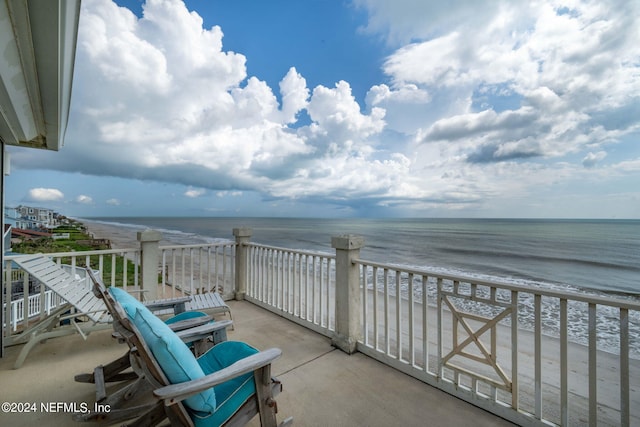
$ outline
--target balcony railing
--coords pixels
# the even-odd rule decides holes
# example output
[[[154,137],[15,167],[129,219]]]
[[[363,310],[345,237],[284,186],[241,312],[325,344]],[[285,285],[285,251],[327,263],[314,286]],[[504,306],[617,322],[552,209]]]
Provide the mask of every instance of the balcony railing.
[[[5,303],[3,309],[5,321],[3,327],[7,346],[12,344],[12,333],[18,331],[27,321],[48,316],[52,310],[67,302],[49,291],[21,270],[15,268],[11,261],[20,255],[4,256],[5,264],[3,270],[5,279],[4,284]],[[105,283],[113,285],[117,283],[127,289],[138,287],[138,265],[140,252],[138,248],[137,249],[109,250],[52,253],[47,255],[64,268],[72,275],[84,276],[85,272],[84,268],[88,266],[100,272]]]
[[[358,350],[421,380],[520,424],[544,423],[564,425],[639,425],[640,411],[631,402],[640,402],[640,390],[635,386],[640,380],[640,304],[635,300],[625,300],[521,286],[358,260],[361,274],[363,333]]]
[[[53,258],[68,261],[70,269],[90,265],[100,270],[106,282],[133,288],[154,289],[159,298],[206,292],[219,292],[227,298],[244,299],[331,338],[334,345],[348,352],[358,351],[420,380],[519,424],[526,425],[640,425],[640,310],[640,303],[634,298],[600,296],[586,293],[571,293],[538,287],[517,286],[510,283],[450,275],[360,259],[359,252],[362,242],[355,236],[341,236],[332,241],[336,254],[296,250],[250,243],[250,229],[236,233],[236,241],[207,245],[170,246],[141,249],[52,254]],[[11,324],[4,330],[8,337],[19,323],[17,312],[45,316],[46,304],[29,309],[31,298],[44,299],[40,294],[30,296],[26,291],[16,309],[4,308]],[[143,277],[142,263],[157,265],[155,277]],[[109,271],[119,257],[127,260],[121,272]]]
[[[256,244],[249,244],[245,246],[248,250],[247,285],[246,299],[326,336],[331,336],[335,330],[335,259],[333,255],[319,252],[301,251]]]
[[[183,294],[189,295],[212,292],[217,292],[228,299],[233,298],[235,274],[235,242],[230,241],[212,244],[169,246],[160,246],[161,256],[161,287],[157,297],[162,298],[174,297]]]
[[[334,255],[247,243],[247,299],[280,315],[332,338],[348,327],[336,325],[336,283],[351,287],[348,268],[356,268],[358,296],[355,304],[348,305],[351,313],[341,315],[359,324],[356,350],[418,379],[521,425],[640,425],[640,398],[640,367],[640,304],[636,298],[612,298],[582,293],[570,293],[452,275],[363,260],[353,255],[347,269],[338,266]]]
[[[26,310],[27,314],[27,318],[32,318],[41,314],[42,313],[49,315],[52,309],[53,309],[67,302],[62,299],[51,291],[44,291],[44,304],[42,304],[43,298],[39,295],[32,295],[28,297]],[[25,319],[24,315],[25,311],[25,303],[24,299],[18,299],[10,302],[10,309],[11,311],[10,322],[13,333],[17,331],[18,324],[22,324]]]
[[[233,297],[235,242],[181,246],[158,246],[159,255],[157,277],[149,279],[158,286],[151,299],[165,298],[209,292],[219,292],[228,299]],[[75,252],[51,253],[47,255],[73,275],[84,275],[84,268],[88,266],[98,271],[106,285],[119,286],[143,299],[148,298],[148,292],[140,286],[142,282],[140,264],[143,255],[140,248]],[[12,295],[11,299],[5,297],[4,312],[4,318],[9,320],[10,327],[3,326],[7,345],[12,345],[12,334],[20,330],[26,319],[31,320],[45,317],[55,308],[67,302],[42,286],[35,283],[34,279],[20,270],[13,268],[11,261],[20,255],[5,256],[5,276],[12,279],[5,281],[5,295]],[[37,292],[33,292],[33,285],[37,285]]]

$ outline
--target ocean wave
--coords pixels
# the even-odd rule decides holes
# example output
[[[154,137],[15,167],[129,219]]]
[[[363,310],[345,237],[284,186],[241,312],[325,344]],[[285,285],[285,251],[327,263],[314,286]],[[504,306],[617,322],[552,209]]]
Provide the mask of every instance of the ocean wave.
[[[161,233],[164,240],[172,244],[179,245],[204,244],[209,244],[226,243],[232,241],[229,239],[206,236],[200,234],[173,229],[158,227],[150,227],[146,225],[131,223],[98,219],[87,219],[89,220],[80,219],[80,221],[91,222],[119,228],[124,228],[132,230],[134,232],[152,229]]]
[[[454,248],[440,248],[442,252],[458,255],[463,255],[480,257],[509,258],[530,261],[539,261],[551,263],[578,264],[578,265],[598,267],[602,268],[619,269],[631,272],[636,272],[640,273],[640,266],[630,265],[619,262],[609,262],[593,259],[582,259],[575,256],[570,257],[566,256],[550,256],[528,253],[520,253],[503,251],[491,250],[484,248],[481,250]]]
[[[139,224],[121,222],[105,220],[97,219],[88,219],[78,218],[79,222],[90,223],[94,223],[121,228],[128,228],[140,231],[148,229],[150,227]]]

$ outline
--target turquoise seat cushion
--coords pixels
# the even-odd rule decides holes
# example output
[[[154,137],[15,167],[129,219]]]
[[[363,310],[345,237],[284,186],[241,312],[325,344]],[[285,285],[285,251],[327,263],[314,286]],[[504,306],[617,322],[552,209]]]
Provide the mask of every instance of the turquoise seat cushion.
[[[172,324],[180,321],[192,319],[200,317],[207,316],[207,314],[203,312],[197,311],[185,311],[163,321],[167,324]]]
[[[203,312],[197,311],[185,311],[163,321],[168,325],[170,325],[181,321],[186,320],[207,316],[207,314]],[[192,341],[185,342],[187,346],[192,347],[193,343]],[[211,323],[214,321],[212,319]]]
[[[138,330],[170,383],[175,384],[200,378],[205,375],[204,371],[185,343],[160,319],[149,311],[145,306],[123,290],[112,287],[108,289],[114,298],[121,304],[127,315]],[[209,389],[185,399],[185,406],[200,413],[211,414],[216,410],[216,398],[214,389]]]
[[[121,305],[131,320],[135,315],[135,310],[142,307],[146,308],[143,304],[121,288],[114,287],[110,287],[109,290],[111,294]],[[185,311],[165,320],[164,323],[171,324],[184,320],[207,316],[206,313],[198,311]]]
[[[255,394],[256,388],[253,373],[248,373],[214,387],[217,403],[216,411],[212,414],[191,413],[194,424],[199,427],[208,426],[218,426],[224,424],[237,410],[242,404]],[[227,341],[218,344],[197,359],[205,374],[215,372],[227,367],[245,357],[258,353],[258,350],[244,343],[235,341]]]

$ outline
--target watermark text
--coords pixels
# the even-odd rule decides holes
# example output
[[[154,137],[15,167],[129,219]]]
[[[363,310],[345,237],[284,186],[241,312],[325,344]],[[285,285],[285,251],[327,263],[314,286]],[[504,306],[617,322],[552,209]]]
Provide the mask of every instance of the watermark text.
[[[111,408],[108,404],[102,404],[98,403],[90,404],[86,402],[70,402],[53,401],[49,402],[4,402],[0,405],[2,413],[79,413],[86,414],[90,412],[94,412],[109,413]]]

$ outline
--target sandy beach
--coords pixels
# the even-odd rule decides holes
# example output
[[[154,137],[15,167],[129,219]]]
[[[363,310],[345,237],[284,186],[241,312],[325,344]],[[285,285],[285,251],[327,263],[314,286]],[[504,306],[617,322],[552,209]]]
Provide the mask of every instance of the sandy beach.
[[[167,258],[168,265],[158,264],[158,271],[164,271],[166,285],[158,293],[158,298],[181,296],[183,291],[192,294],[205,293],[217,288],[222,294],[232,292],[231,286],[233,266],[230,247],[225,248],[219,247],[202,251],[182,251],[178,250]],[[96,238],[110,240],[112,249],[124,250],[139,249],[140,244],[137,238],[138,232],[150,229],[143,226],[124,225],[112,224],[82,219],[78,219],[87,227],[88,232]],[[172,246],[198,243],[196,238],[193,242],[185,242],[184,236],[180,241],[170,241],[171,233],[161,233],[160,246]],[[132,261],[134,257],[130,254],[126,256]]]
[[[137,240],[137,231],[142,231],[146,228],[141,226],[137,228],[133,227],[128,227],[121,226],[83,219],[79,219],[87,228],[88,232],[96,239],[106,239],[110,240],[112,249],[129,249],[139,247],[139,243]],[[159,244],[164,245],[170,244],[171,242],[164,240]]]

